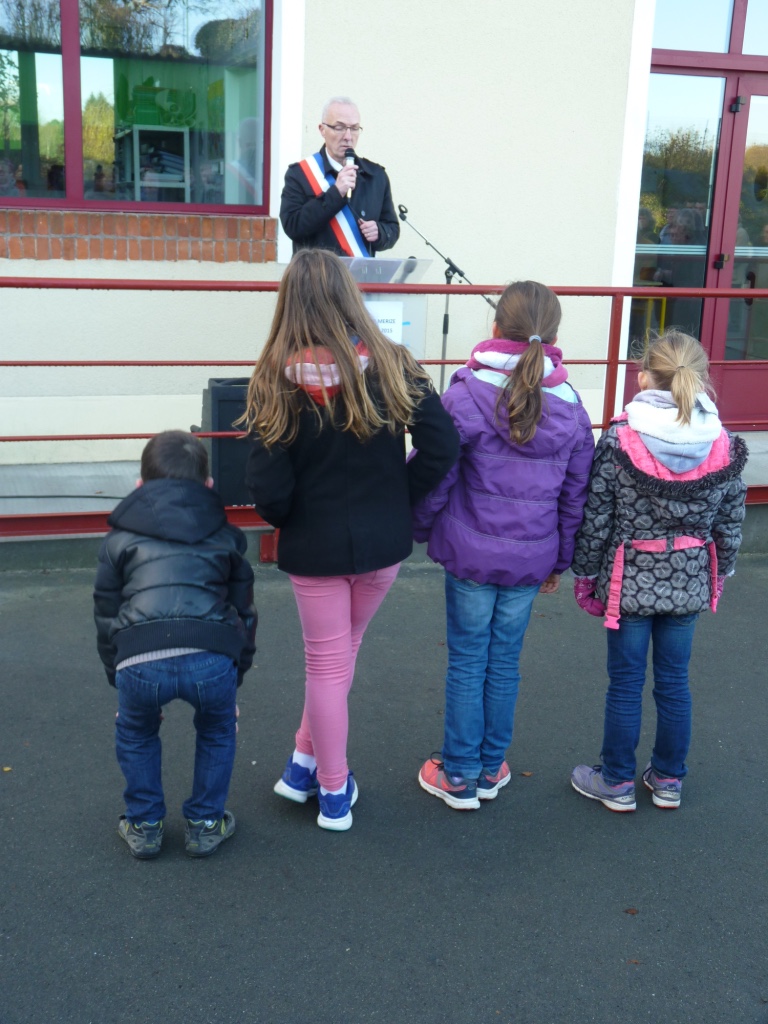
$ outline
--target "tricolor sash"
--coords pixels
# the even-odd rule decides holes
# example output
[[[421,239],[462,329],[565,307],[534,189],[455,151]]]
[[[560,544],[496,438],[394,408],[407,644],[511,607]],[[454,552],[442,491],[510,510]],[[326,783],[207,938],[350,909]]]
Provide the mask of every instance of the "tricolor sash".
[[[369,258],[371,257],[354,216],[347,204],[331,220],[329,225],[346,256]],[[318,152],[298,163],[316,197],[327,191],[330,187],[335,186],[335,178],[329,173],[326,177],[322,155]]]

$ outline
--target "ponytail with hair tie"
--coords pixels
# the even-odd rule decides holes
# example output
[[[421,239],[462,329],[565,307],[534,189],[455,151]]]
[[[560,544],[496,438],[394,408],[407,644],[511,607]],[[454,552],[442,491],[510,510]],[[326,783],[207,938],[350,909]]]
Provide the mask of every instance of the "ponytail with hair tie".
[[[527,344],[498,398],[496,408],[500,420],[509,422],[510,439],[517,444],[525,444],[534,438],[542,413],[542,381],[545,367],[544,338],[548,341],[556,339],[561,318],[560,302],[554,292],[539,282],[522,281],[509,284],[499,299],[495,320],[500,337]]]
[[[692,412],[696,404],[698,394],[702,392],[714,396],[709,376],[707,356],[697,339],[673,328],[652,340],[645,352],[640,363],[641,368],[649,377],[650,386],[661,391],[669,391],[678,409],[677,421],[685,425],[690,424]]]

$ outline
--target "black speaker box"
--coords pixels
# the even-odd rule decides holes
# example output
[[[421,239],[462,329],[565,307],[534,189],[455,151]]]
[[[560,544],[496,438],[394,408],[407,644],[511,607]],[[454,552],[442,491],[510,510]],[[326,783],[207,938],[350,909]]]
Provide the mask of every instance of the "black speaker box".
[[[245,486],[245,469],[250,443],[244,438],[202,438],[208,450],[214,486],[227,506],[251,505]],[[203,391],[201,431],[206,432],[222,432],[243,429],[232,424],[245,412],[247,389],[250,378],[238,378],[220,379],[209,379],[207,388]]]

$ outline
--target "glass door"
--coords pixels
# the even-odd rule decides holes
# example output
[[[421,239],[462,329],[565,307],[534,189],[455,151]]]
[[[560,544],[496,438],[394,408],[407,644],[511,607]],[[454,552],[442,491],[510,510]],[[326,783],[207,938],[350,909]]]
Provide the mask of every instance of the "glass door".
[[[652,74],[639,207],[634,282],[638,286],[743,288],[744,299],[697,299],[685,297],[634,300],[631,305],[629,356],[639,355],[653,332],[676,326],[700,339],[712,360],[724,363],[711,369],[722,417],[742,429],[768,422],[768,361],[768,325],[768,299],[756,299],[748,293],[758,288],[768,288],[768,74],[661,74]],[[635,385],[634,373],[628,373],[625,400],[630,398]]]
[[[761,365],[755,361],[768,359],[768,299],[754,299],[749,293],[758,288],[768,288],[768,75],[749,75],[738,78],[733,99],[733,132],[723,206],[722,250],[713,262],[718,264],[716,286],[744,289],[745,297],[731,300],[709,300],[703,325],[709,337],[707,346],[713,360],[726,360],[726,365],[713,369],[722,416],[748,427],[752,419],[764,421],[768,418],[768,363]]]
[[[635,286],[676,288],[708,286],[708,252],[719,244],[716,202],[717,169],[721,147],[721,120],[726,81],[722,76],[695,76],[679,74],[653,74],[650,80],[648,114],[639,203],[634,280]],[[700,338],[702,307],[700,298],[635,299],[631,304],[629,353],[634,356],[641,354],[651,334],[674,325]]]

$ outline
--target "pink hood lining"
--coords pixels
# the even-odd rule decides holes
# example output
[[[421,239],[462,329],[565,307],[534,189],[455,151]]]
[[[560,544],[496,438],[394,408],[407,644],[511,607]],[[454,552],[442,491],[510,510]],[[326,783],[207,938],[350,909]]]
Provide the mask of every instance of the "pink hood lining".
[[[653,456],[644,444],[637,432],[627,425],[618,425],[617,434],[621,448],[629,457],[635,467],[649,476],[668,481],[690,481],[699,479],[711,473],[725,468],[730,462],[730,438],[724,429],[713,443],[709,455],[698,467],[685,473],[679,474],[674,473]]]

